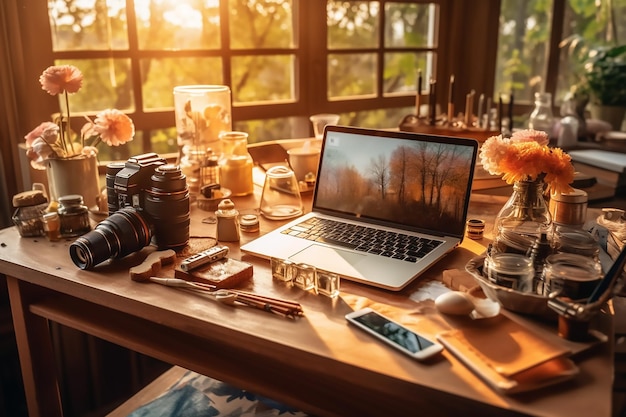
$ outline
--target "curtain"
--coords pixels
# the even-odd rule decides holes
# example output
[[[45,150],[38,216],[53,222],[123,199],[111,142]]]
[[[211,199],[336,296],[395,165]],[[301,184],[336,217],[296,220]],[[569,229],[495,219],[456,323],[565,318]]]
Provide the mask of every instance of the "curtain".
[[[10,220],[12,209],[11,197],[22,189],[22,178],[19,174],[19,156],[15,138],[24,136],[18,129],[19,124],[16,89],[15,71],[19,71],[23,65],[21,50],[21,37],[18,25],[18,18],[17,3],[12,1],[2,1],[0,5],[0,75],[0,97],[2,101],[2,110],[0,114],[0,226],[4,227],[11,224]]]

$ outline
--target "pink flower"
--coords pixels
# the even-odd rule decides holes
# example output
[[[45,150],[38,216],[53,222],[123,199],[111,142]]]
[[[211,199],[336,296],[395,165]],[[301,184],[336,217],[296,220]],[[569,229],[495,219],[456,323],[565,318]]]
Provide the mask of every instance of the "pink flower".
[[[98,152],[98,150],[96,147],[92,146],[86,146],[82,149],[81,153],[82,155],[91,156],[97,156]]]
[[[53,143],[57,140],[59,131],[59,126],[52,122],[43,122],[25,136],[26,146],[31,147],[35,139],[39,138],[43,139],[46,143]]]
[[[50,66],[43,72],[39,79],[43,89],[51,95],[57,95],[64,92],[75,93],[81,89],[83,78],[83,74],[77,67],[70,65],[63,65],[59,66]]]
[[[105,142],[110,146],[119,146],[133,139],[135,131],[133,122],[126,114],[116,109],[107,109],[97,114],[93,128],[100,136],[101,140]]]
[[[539,131],[531,129],[526,129],[513,132],[511,139],[512,142],[529,142],[534,141],[538,143],[543,146],[547,146],[549,142],[549,137],[547,133],[543,131]]]

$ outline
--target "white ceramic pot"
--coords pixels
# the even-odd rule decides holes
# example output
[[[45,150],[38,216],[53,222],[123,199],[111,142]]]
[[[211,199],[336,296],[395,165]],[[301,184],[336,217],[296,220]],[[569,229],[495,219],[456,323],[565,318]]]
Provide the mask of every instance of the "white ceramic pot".
[[[58,201],[58,198],[65,195],[78,194],[82,196],[86,207],[91,207],[97,206],[100,193],[97,158],[94,156],[87,157],[83,156],[66,159],[48,159],[46,169],[50,196],[50,200]]]

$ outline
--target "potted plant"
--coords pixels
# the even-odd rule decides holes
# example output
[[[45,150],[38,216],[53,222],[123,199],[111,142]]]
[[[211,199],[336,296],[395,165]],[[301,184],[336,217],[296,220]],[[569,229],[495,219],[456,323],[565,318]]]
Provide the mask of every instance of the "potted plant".
[[[561,43],[561,47],[568,47],[570,53],[576,56],[580,64],[581,82],[578,86],[577,90],[588,94],[590,101],[590,111],[593,118],[608,121],[615,130],[620,130],[626,111],[626,44],[618,45],[591,45],[579,36],[575,35],[566,39]]]

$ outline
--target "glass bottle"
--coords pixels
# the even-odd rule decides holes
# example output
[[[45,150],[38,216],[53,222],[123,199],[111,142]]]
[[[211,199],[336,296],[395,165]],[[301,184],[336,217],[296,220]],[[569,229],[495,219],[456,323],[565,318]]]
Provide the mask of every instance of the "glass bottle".
[[[84,204],[82,195],[73,194],[59,197],[58,201],[59,205],[58,209],[58,213],[60,220],[60,232],[63,237],[71,237],[83,235],[91,230],[88,208]]]
[[[549,233],[552,221],[544,195],[544,181],[517,181],[513,187],[513,193],[497,215],[494,224],[494,233],[495,239],[494,250],[498,252],[507,252],[525,254],[535,241],[543,233]]]
[[[244,132],[231,131],[221,133],[220,138],[222,142],[222,153],[219,161],[220,169],[219,175],[220,183],[222,187],[230,190],[233,196],[243,196],[253,193],[253,160],[247,149],[247,144],[248,134]]]
[[[535,95],[535,109],[531,112],[529,120],[529,128],[536,130],[543,131],[547,133],[549,137],[553,137],[554,126],[555,122],[552,110],[552,98],[550,93],[541,93],[537,92]]]

